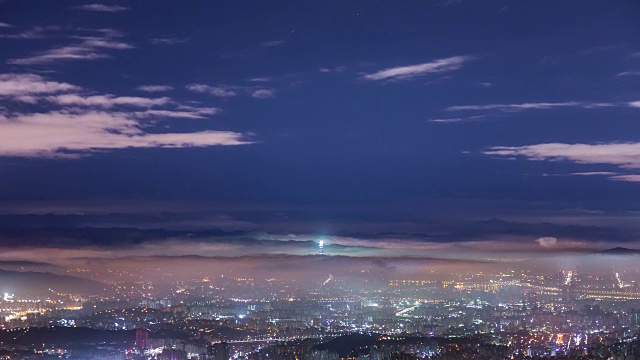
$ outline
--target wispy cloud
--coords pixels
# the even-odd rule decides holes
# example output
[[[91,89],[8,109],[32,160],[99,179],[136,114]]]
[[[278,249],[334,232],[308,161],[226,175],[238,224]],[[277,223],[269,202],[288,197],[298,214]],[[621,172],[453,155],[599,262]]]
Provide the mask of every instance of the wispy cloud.
[[[163,117],[174,118],[197,119],[203,119],[216,114],[220,113],[222,110],[218,108],[192,108],[188,110],[163,110],[159,109],[155,110],[151,109],[143,112],[136,112],[135,115],[139,117]]]
[[[483,118],[487,118],[486,117],[485,115],[478,115],[474,116],[465,117],[447,118],[440,118],[428,119],[427,121],[431,123],[449,124],[454,123],[459,123],[463,122],[476,121]]]
[[[137,90],[145,92],[165,92],[173,90],[173,87],[165,85],[141,85],[143,86],[139,86],[135,89]]]
[[[79,10],[99,12],[107,12],[112,13],[125,11],[129,10],[129,8],[117,5],[111,5],[95,3],[96,4],[87,4],[75,7],[75,8]]]
[[[450,72],[461,68],[466,62],[467,62],[474,58],[470,56],[455,56],[447,58],[440,59],[425,63],[407,66],[396,67],[384,69],[371,74],[364,75],[363,79],[370,80],[406,80],[421,76],[428,74]]]
[[[263,99],[275,97],[276,91],[275,89],[268,89],[257,86],[237,86],[219,85],[213,86],[202,84],[191,84],[184,86],[187,90],[198,93],[203,93],[224,98],[237,96],[244,93],[255,98]]]
[[[48,36],[47,32],[60,30],[60,27],[56,26],[35,26],[29,29],[18,33],[8,34],[4,33],[0,34],[0,38],[9,39],[40,39],[44,38]]]
[[[627,72],[623,72],[619,73],[616,75],[617,77],[634,76],[640,76],[640,71],[629,71]]]
[[[32,74],[0,74],[0,96],[6,96],[10,97],[46,94],[50,94],[80,90],[80,88],[74,85],[68,83],[52,81],[47,80],[40,75]]]
[[[274,40],[270,41],[265,41],[260,44],[260,46],[265,47],[273,47],[281,45],[285,43],[285,41],[283,40]]]
[[[340,73],[346,71],[348,67],[344,66],[336,66],[334,67],[320,67],[318,70],[319,72],[324,73],[332,73],[336,72]]]
[[[536,109],[540,110],[558,108],[584,108],[589,109],[622,106],[621,104],[602,102],[590,102],[570,101],[568,102],[544,102],[530,103],[508,104],[496,104],[474,105],[463,105],[451,106],[446,108],[447,111],[480,110],[497,110],[507,112],[512,112]]]
[[[0,22],[0,28],[6,28],[13,27],[13,26],[9,24],[4,22]]]
[[[272,81],[272,78],[268,77],[254,77],[256,78],[251,78],[247,80],[250,82],[268,82]]]
[[[237,91],[230,87],[224,86],[212,86],[201,84],[190,84],[186,86],[187,90],[199,93],[205,93],[219,97],[232,97],[237,95]]]
[[[577,176],[605,176],[614,175],[618,174],[614,172],[602,171],[594,171],[590,172],[577,172],[571,173],[568,175]]]
[[[91,153],[95,151],[131,148],[176,148],[250,144],[243,134],[229,131],[206,131],[186,133],[150,133],[143,131],[141,123],[122,114],[115,114],[98,111],[91,111],[75,113],[67,111],[10,116],[0,120],[0,156],[73,158]]]
[[[167,97],[153,98],[104,94],[96,95],[83,95],[84,90],[75,85],[47,80],[38,75],[28,74],[1,74],[0,79],[0,97],[13,101],[40,103],[44,101],[57,108],[45,111],[26,113],[5,109],[0,116],[0,156],[71,158],[90,154],[97,151],[131,148],[165,148],[198,147],[226,145],[239,145],[252,143],[245,134],[229,131],[206,130],[187,133],[159,132],[156,126],[153,132],[146,130],[155,126],[158,120],[175,118],[190,119],[201,119],[221,112],[218,108],[189,106],[181,105]],[[130,108],[146,108],[142,111],[124,111]]]
[[[159,105],[164,105],[169,103],[171,99],[167,97],[157,98],[150,98],[125,96],[119,97],[112,95],[98,95],[86,96],[75,94],[63,94],[61,95],[49,96],[44,99],[48,101],[59,105],[86,106],[102,107],[107,108],[118,106],[149,107]]]
[[[187,38],[169,37],[167,38],[154,38],[150,39],[150,42],[155,45],[174,45],[186,42],[190,39]]]
[[[522,157],[530,160],[543,161],[568,161],[580,164],[604,164],[613,165],[627,169],[640,169],[640,143],[636,142],[630,142],[627,143],[577,144],[555,143],[547,143],[523,146],[510,147],[504,146],[492,147],[482,152],[491,156],[507,158]],[[640,176],[636,175],[622,175],[610,174],[607,172],[587,172],[583,173],[575,173],[572,175],[612,175],[608,179],[622,181],[637,181]]]
[[[633,182],[640,182],[640,175],[637,175],[633,174],[631,175],[618,175],[609,177],[609,179],[616,181]]]
[[[77,37],[82,41],[79,43],[51,49],[34,55],[23,58],[11,59],[7,61],[8,64],[21,65],[38,65],[52,63],[60,61],[79,60],[91,60],[107,58],[110,57],[102,51],[107,50],[125,50],[134,48],[134,46],[124,42],[113,39],[120,34],[109,33],[105,33],[104,37]]]
[[[252,93],[252,97],[262,99],[271,98],[275,97],[276,91],[273,89],[260,89],[258,90],[257,90]]]

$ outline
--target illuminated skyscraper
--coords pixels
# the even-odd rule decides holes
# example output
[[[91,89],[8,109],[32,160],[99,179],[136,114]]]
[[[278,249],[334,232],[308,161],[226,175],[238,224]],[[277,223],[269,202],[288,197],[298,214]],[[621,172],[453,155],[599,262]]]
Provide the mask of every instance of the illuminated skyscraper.
[[[322,240],[320,240],[319,245],[319,254],[322,255],[324,254],[324,241]]]
[[[136,338],[135,345],[140,348],[145,349],[148,347],[149,332],[145,329],[139,328],[137,329],[136,330]]]

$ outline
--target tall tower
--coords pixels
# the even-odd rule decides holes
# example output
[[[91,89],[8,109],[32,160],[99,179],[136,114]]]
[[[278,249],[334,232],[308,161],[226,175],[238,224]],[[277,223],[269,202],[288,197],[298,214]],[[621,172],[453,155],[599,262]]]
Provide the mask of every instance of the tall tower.
[[[146,329],[145,329],[140,328],[136,329],[136,337],[135,346],[136,346],[142,349],[146,349],[148,347],[149,333]]]
[[[322,240],[320,240],[319,245],[319,255],[323,255],[324,253],[324,241]]]

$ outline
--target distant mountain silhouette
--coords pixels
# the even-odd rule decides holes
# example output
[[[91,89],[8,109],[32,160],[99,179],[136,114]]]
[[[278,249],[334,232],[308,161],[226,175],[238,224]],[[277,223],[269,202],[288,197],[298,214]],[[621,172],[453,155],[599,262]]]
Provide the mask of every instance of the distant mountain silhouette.
[[[110,286],[100,282],[64,275],[60,275],[44,272],[28,272],[0,270],[0,294],[5,292],[12,293],[45,294],[50,292],[49,288],[57,292],[70,293],[101,293],[110,288]]]
[[[327,342],[319,345],[315,348],[319,350],[327,350],[339,354],[341,358],[345,358],[354,351],[359,348],[367,348],[375,343],[377,339],[377,335],[361,334],[351,334],[338,337]]]
[[[598,252],[599,254],[612,255],[638,255],[640,254],[640,250],[632,249],[621,247],[617,247],[609,249],[608,249]]]

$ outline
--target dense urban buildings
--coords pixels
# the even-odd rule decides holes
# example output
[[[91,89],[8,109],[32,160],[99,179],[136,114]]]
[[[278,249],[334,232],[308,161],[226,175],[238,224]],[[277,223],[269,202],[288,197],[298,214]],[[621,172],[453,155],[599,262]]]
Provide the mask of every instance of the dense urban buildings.
[[[5,359],[67,358],[72,359],[372,359],[541,359],[550,357],[572,359],[634,359],[640,354],[640,270],[600,273],[583,272],[577,268],[556,272],[512,270],[447,274],[433,273],[411,278],[389,278],[364,274],[318,276],[315,280],[283,279],[269,277],[197,272],[190,278],[161,283],[146,282],[122,269],[109,269],[108,290],[97,293],[81,291],[65,294],[49,288],[49,293],[36,295],[33,290],[5,293],[0,304],[0,345]],[[67,269],[75,273],[81,270],[90,278],[96,269]],[[617,255],[636,259],[637,255]]]

